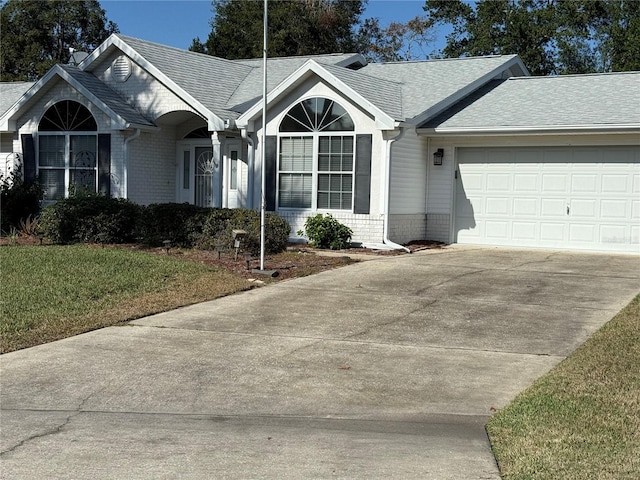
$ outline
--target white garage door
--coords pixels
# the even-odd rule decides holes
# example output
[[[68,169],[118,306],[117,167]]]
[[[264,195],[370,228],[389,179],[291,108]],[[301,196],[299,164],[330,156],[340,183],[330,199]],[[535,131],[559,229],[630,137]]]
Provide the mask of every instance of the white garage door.
[[[457,243],[558,248],[640,253],[640,147],[632,147],[546,148],[461,148],[457,150],[458,168],[456,186],[454,232]]]

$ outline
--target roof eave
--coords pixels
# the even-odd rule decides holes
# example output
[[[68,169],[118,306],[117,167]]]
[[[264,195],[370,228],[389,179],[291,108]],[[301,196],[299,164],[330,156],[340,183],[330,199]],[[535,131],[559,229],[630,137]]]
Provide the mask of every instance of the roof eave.
[[[543,135],[592,134],[596,133],[609,134],[629,134],[640,133],[640,124],[600,124],[596,125],[558,125],[536,126],[484,127],[432,128],[419,128],[416,130],[419,135],[440,136],[471,136],[492,135],[496,136],[515,135]]]

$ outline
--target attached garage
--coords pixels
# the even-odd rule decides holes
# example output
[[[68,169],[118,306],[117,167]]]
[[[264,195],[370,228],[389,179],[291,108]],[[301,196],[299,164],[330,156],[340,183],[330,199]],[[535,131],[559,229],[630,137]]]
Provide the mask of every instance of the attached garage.
[[[453,225],[453,241],[457,243],[528,247],[536,247],[640,253],[640,146],[635,146],[456,148],[455,187]]]

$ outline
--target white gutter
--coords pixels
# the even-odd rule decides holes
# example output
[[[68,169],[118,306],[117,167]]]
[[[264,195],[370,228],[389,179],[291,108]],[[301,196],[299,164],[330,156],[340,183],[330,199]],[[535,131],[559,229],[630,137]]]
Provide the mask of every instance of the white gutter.
[[[392,138],[385,140],[385,176],[387,183],[385,190],[384,201],[384,213],[383,236],[383,243],[394,249],[401,250],[411,253],[409,249],[390,240],[389,237],[389,221],[390,203],[391,181],[391,148],[393,143],[397,140],[402,137],[406,129],[405,128],[401,128],[399,133]]]
[[[249,146],[248,157],[247,161],[248,165],[249,174],[247,180],[247,208],[253,209],[254,179],[255,174],[254,170],[255,166],[255,144],[253,140],[249,134],[246,128],[241,128],[241,138],[247,142]]]
[[[123,180],[124,184],[123,193],[124,193],[123,198],[128,199],[128,177],[129,157],[129,153],[128,146],[129,142],[138,138],[139,138],[142,129],[138,128],[135,130],[135,134],[125,139],[124,146],[124,171]]]
[[[491,135],[497,136],[504,135],[552,135],[581,134],[589,135],[594,133],[613,134],[618,134],[635,133],[640,131],[640,125],[636,124],[616,124],[604,125],[569,125],[547,126],[543,127],[537,126],[484,127],[467,127],[417,128],[417,134],[449,136],[458,136],[463,135],[467,136],[480,135],[486,136]]]

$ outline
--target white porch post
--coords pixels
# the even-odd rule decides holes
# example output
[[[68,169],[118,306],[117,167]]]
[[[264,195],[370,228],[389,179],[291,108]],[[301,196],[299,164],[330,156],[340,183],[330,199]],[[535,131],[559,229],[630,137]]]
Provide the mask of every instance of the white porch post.
[[[221,144],[217,131],[214,131],[211,136],[212,146],[212,156],[214,169],[212,175],[212,206],[215,208],[222,208],[223,168]]]

